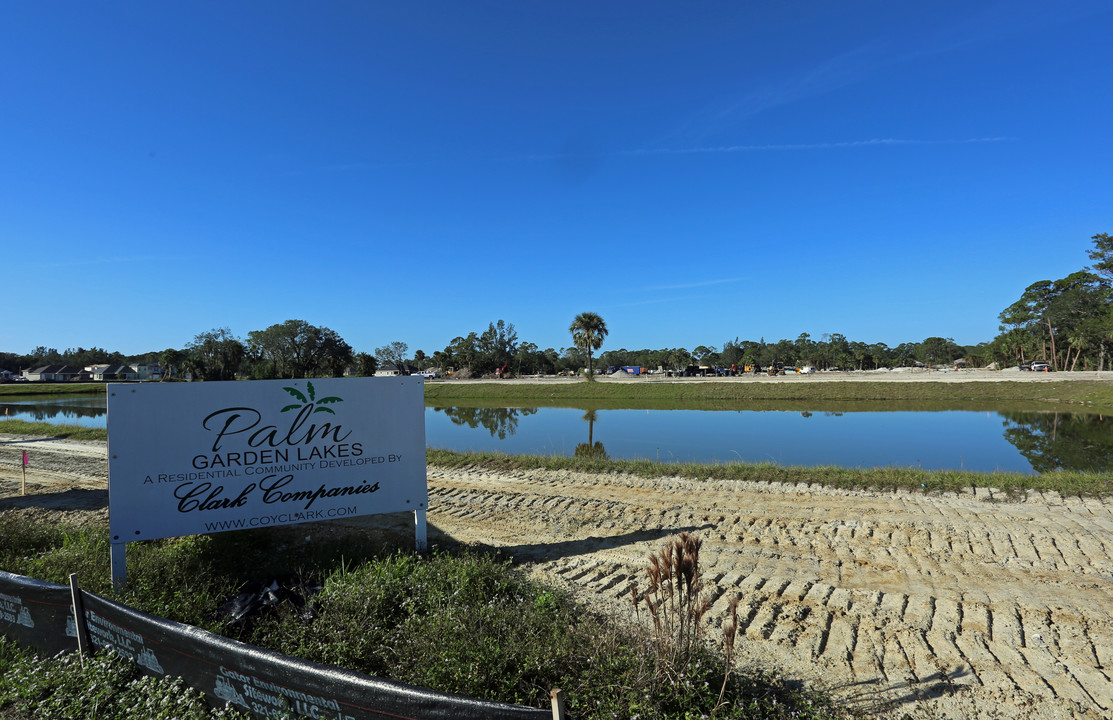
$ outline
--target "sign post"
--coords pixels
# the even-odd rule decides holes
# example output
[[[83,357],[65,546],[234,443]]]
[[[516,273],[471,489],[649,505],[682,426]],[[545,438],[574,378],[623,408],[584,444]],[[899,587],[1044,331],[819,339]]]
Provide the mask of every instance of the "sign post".
[[[110,570],[113,588],[117,591],[122,590],[126,583],[126,543],[110,543]]]
[[[427,551],[428,547],[427,541],[426,510],[415,510],[415,527],[416,535],[415,540],[416,550],[423,553]]]
[[[22,473],[21,484],[21,495],[26,495],[26,469],[28,465],[28,455],[26,450],[22,450],[22,462],[21,469]]]
[[[424,380],[412,377],[108,385],[110,539],[113,583],[120,587],[126,580],[125,543],[159,538],[302,523],[402,511],[415,512],[415,544],[423,550],[426,543],[425,512],[428,502],[425,456]]]

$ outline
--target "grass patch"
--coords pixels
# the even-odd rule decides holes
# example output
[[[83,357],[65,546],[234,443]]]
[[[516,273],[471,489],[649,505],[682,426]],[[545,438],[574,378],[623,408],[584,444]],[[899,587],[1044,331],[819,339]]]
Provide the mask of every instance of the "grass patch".
[[[106,383],[7,383],[0,385],[0,397],[7,395],[18,395],[22,396],[37,395],[104,395],[106,391]]]
[[[0,420],[0,434],[28,435],[59,439],[92,440],[107,441],[107,428],[90,428],[81,426],[53,424],[42,422],[31,422],[16,420]]]
[[[550,688],[564,688],[569,714],[583,720],[610,718],[838,718],[850,715],[820,695],[796,689],[759,672],[742,676],[725,672],[725,657],[703,646],[691,648],[664,673],[659,667],[652,633],[645,628],[591,612],[560,591],[528,580],[505,557],[478,549],[432,552],[428,557],[372,545],[365,534],[332,535],[305,542],[305,534],[320,532],[312,525],[137,543],[129,548],[129,589],[116,598],[141,610],[196,625],[285,653],[447,692],[547,708]],[[134,667],[105,657],[95,669],[77,672],[73,660],[42,661],[4,644],[0,646],[0,717],[138,717],[106,709],[128,705],[162,707],[163,690],[152,689],[149,696],[136,697]],[[51,526],[22,511],[3,512],[6,533],[0,545],[0,567],[59,583],[76,571],[82,586],[109,597],[107,528]],[[316,615],[308,621],[303,610],[288,604],[248,625],[231,625],[213,611],[245,581],[266,579],[276,573],[314,581],[324,589],[311,600]],[[50,697],[52,711],[44,716],[28,709]],[[202,714],[150,714],[143,717],[210,717]],[[95,700],[106,712],[89,712]]]
[[[653,409],[663,404],[717,402],[735,403],[759,401],[802,403],[828,402],[913,403],[925,402],[974,404],[983,408],[1004,404],[1022,403],[1061,407],[1065,403],[1113,410],[1113,383],[1100,381],[1003,382],[872,382],[868,381],[810,382],[805,378],[795,382],[765,382],[753,379],[665,382],[631,380],[620,382],[515,383],[511,381],[495,383],[440,382],[426,384],[425,397],[428,405],[447,405],[462,400],[479,400],[493,403],[550,405],[556,402],[620,403],[625,407]]]
[[[650,380],[603,382],[572,381],[547,383],[442,381],[425,383],[426,405],[448,405],[467,400],[510,406],[533,405],[582,407],[586,404],[639,408],[689,407],[709,402],[715,407],[736,407],[737,402],[756,403],[793,403],[865,403],[875,410],[885,403],[904,403],[907,410],[917,403],[942,403],[955,410],[955,404],[974,409],[1021,403],[1043,407],[1078,405],[1113,411],[1113,382],[1098,380],[1065,380],[1046,382],[1003,381],[986,383],[974,378],[966,382],[874,382],[870,381],[810,382],[808,378],[794,378],[787,382],[766,382],[759,378],[732,378],[708,381],[693,379],[665,382]],[[0,395],[105,395],[105,384],[55,384],[20,383],[0,385]]]
[[[1113,494],[1113,474],[1058,471],[1036,475],[1002,472],[987,473],[925,470],[914,468],[884,468],[860,469],[835,466],[807,467],[782,466],[771,463],[668,463],[642,459],[632,460],[545,456],[509,455],[492,452],[460,452],[431,448],[427,453],[428,464],[451,468],[471,468],[499,471],[531,470],[535,469],[592,473],[619,473],[645,478],[667,477],[700,480],[718,480],[824,486],[852,490],[882,491],[963,492],[978,488],[996,489],[1013,496],[1029,491],[1054,491],[1064,496],[1082,496],[1105,497]]]

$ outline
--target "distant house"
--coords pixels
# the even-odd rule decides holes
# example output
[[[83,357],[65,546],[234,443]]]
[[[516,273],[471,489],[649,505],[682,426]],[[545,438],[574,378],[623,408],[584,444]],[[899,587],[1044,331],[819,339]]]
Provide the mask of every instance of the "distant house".
[[[23,371],[23,376],[30,381],[34,381],[53,380],[54,371],[59,369],[63,366],[57,365],[49,365]]]
[[[150,380],[161,379],[163,372],[162,367],[155,363],[140,363],[132,366],[139,380]]]
[[[80,368],[69,366],[64,366],[55,373],[55,379],[61,382],[65,382],[83,379],[83,370]]]
[[[22,372],[23,377],[30,381],[49,382],[93,381],[132,381],[146,379],[155,379],[161,377],[161,371],[157,366],[153,366],[159,373],[151,373],[151,365],[141,365],[137,368],[132,366],[122,365],[94,364],[80,369],[75,367],[58,365],[45,366]]]
[[[95,366],[99,369],[92,373],[91,378],[96,381],[110,381],[133,380],[139,379],[139,375],[133,367],[129,366]]]
[[[374,377],[389,377],[405,375],[412,375],[421,371],[416,366],[405,364],[386,364],[378,369],[375,373]]]
[[[154,380],[161,379],[163,373],[160,365],[153,364],[137,364],[129,366],[113,366],[106,364],[87,365],[84,369],[87,379],[99,381],[130,380]]]
[[[32,381],[65,382],[79,379],[83,374],[81,369],[69,366],[59,365],[49,365],[23,372],[23,376]]]

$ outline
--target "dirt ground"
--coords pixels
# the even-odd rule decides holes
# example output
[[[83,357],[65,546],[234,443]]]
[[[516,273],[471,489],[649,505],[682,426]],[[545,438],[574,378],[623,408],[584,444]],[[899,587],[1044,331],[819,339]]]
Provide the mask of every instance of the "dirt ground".
[[[901,715],[971,718],[1107,718],[1113,716],[1113,501],[1034,493],[1016,502],[986,489],[958,495],[857,492],[743,482],[691,481],[539,471],[504,473],[450,470],[429,466],[429,540],[435,544],[483,544],[501,548],[541,578],[565,587],[586,601],[619,612],[629,612],[629,586],[643,584],[647,555],[681,531],[697,532],[704,540],[701,565],[714,625],[722,622],[730,598],[741,597],[739,663],[769,668],[828,689],[845,702]],[[107,457],[105,444],[0,436],[0,508],[25,508],[67,520],[107,519]],[[412,517],[393,515],[352,521],[351,527],[370,532],[408,532]],[[27,497],[19,497],[21,450],[31,453]]]

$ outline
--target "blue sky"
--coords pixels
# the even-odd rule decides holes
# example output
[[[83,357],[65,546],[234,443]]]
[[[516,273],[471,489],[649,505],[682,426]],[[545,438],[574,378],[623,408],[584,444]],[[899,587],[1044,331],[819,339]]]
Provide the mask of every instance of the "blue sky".
[[[226,326],[239,336],[294,318],[334,329],[360,352],[397,340],[430,353],[501,318],[543,348],[569,346],[568,325],[580,311],[599,312],[611,331],[602,349],[717,346],[732,338],[773,340],[828,333],[892,345],[938,335],[969,345],[994,338],[998,314],[1034,281],[1059,278],[1085,266],[1092,234],[1113,231],[1113,68],[1107,53],[1113,6],[1107,2],[562,2],[82,2],[0,3],[0,239],[4,304],[0,351],[99,346],[129,354],[185,346],[200,332]]]

